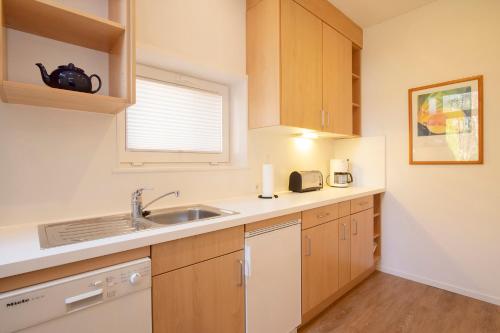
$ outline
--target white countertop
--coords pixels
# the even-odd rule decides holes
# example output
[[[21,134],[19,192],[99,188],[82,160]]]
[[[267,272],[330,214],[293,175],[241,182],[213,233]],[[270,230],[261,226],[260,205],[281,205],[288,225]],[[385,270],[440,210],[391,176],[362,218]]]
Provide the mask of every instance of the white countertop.
[[[204,204],[238,212],[239,214],[218,218],[142,231],[129,234],[45,249],[40,248],[37,228],[37,224],[30,224],[0,227],[0,278],[28,272],[123,251],[227,228],[288,214],[360,197],[384,192],[385,188],[375,187],[354,187],[350,188],[326,188],[320,191],[305,193],[282,193],[278,199],[266,200],[250,196],[206,202]]]

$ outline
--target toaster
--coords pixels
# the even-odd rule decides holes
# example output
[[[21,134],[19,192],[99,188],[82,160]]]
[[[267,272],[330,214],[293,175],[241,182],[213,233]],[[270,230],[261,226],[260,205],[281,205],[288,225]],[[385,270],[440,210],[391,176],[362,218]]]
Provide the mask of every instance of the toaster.
[[[295,192],[306,192],[319,190],[323,188],[323,174],[319,171],[314,170],[312,171],[295,171],[290,174],[289,185],[289,190]]]

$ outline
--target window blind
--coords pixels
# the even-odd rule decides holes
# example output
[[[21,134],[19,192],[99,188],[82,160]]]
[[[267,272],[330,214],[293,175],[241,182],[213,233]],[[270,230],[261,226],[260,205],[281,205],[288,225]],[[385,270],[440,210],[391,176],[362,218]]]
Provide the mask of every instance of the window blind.
[[[137,78],[136,83],[136,104],[126,109],[126,145],[128,150],[145,151],[186,152],[213,153],[221,153],[223,149],[223,97],[215,93],[170,83]]]

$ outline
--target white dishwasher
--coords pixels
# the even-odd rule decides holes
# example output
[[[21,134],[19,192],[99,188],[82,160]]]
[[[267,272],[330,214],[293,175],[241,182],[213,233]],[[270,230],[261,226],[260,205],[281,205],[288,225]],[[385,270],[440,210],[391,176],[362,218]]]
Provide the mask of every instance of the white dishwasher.
[[[300,218],[253,231],[245,233],[245,265],[246,287],[246,333],[285,333],[294,332],[301,322],[301,231]]]
[[[20,332],[27,333],[58,333],[62,332],[81,333],[87,332],[98,333],[133,333],[151,332],[151,263],[149,258],[137,260],[45,283],[0,294],[0,333]]]

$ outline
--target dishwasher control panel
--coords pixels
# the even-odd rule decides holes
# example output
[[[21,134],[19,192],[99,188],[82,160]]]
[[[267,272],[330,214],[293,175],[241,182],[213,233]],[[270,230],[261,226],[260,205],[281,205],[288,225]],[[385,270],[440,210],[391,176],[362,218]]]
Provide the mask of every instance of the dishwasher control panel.
[[[43,322],[108,301],[142,290],[151,288],[151,263],[149,258],[137,260],[45,283],[0,294],[0,333],[16,331]]]

